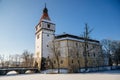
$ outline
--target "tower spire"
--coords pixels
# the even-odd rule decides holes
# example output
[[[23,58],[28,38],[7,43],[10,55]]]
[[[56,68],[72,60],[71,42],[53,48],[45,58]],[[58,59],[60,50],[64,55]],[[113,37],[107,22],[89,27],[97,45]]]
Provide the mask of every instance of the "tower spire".
[[[42,16],[40,20],[41,23],[41,20],[49,20],[50,22],[50,18],[48,14],[48,10],[46,6],[46,4],[45,2],[45,7],[44,7]]]

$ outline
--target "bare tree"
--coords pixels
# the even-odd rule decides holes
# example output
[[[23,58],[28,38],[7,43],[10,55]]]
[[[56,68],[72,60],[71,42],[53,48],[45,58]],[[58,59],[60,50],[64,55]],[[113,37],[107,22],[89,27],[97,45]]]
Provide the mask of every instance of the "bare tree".
[[[0,59],[1,67],[4,67],[4,55],[0,55]]]
[[[23,62],[23,66],[26,67],[28,67],[28,62],[29,58],[28,60],[29,54],[30,53],[26,50],[25,50],[22,55]]]
[[[112,41],[107,39],[104,39],[101,41],[102,47],[107,55],[109,56],[107,56],[109,60],[109,61],[108,65],[111,66],[112,66],[113,62],[112,64],[112,55],[111,57],[112,51]]]
[[[60,53],[59,46],[59,42],[58,42],[54,40],[51,42],[50,43],[50,49],[53,54],[53,56],[52,54],[53,58],[57,59],[56,60],[58,71],[59,74],[60,72],[60,60],[59,62],[60,58]]]
[[[90,50],[92,50],[92,48],[88,50],[89,38],[91,36],[89,36],[92,31],[92,29],[90,30],[89,31],[88,26],[89,25],[85,24],[85,30],[84,35],[83,39],[84,37],[84,42],[83,46],[84,50],[83,52],[85,64],[85,70],[87,70],[88,64],[87,66],[88,62],[87,56]]]
[[[30,61],[29,64],[31,68],[34,60],[33,53],[28,54],[30,55],[29,60]]]
[[[25,50],[22,55],[23,62],[23,66],[26,67],[32,67],[33,61],[33,53],[31,53],[26,50]]]
[[[77,51],[75,51],[76,53],[76,54],[78,65],[79,73],[80,71],[80,67],[81,69],[80,62],[80,53],[79,49],[80,51],[80,47],[77,43],[76,45],[76,49],[73,49]]]
[[[19,67],[20,65],[20,60],[19,62],[20,58],[20,55],[16,54],[15,53],[14,58],[15,67]]]
[[[13,67],[13,62],[14,56],[13,55],[9,55],[9,67]]]
[[[7,57],[4,58],[6,58],[4,62],[4,66],[7,67],[9,67],[10,64],[9,57],[8,55]]]
[[[119,63],[120,65],[120,43],[118,49],[117,48],[114,54],[113,53],[114,57],[114,60],[117,66],[118,66]]]
[[[80,46],[76,41],[74,45],[73,44],[71,48],[69,48],[70,52],[71,54],[69,58],[72,57],[74,60],[75,58],[77,63],[73,66],[72,70],[73,68],[74,71],[72,72],[80,72],[80,67],[81,69],[80,62],[80,55],[81,57],[80,52]],[[76,65],[78,62],[78,68]],[[70,49],[71,49],[72,50],[70,50]]]
[[[118,66],[120,59],[120,42],[118,41],[112,41],[111,44],[111,50],[112,54],[111,52],[112,57],[112,61]]]

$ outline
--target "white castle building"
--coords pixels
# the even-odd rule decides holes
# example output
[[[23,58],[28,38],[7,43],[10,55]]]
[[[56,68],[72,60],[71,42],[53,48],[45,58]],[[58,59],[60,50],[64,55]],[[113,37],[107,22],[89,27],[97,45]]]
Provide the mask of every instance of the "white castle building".
[[[36,30],[35,37],[35,57],[34,66],[37,66],[40,70],[43,66],[42,63],[43,60],[41,59],[45,58],[46,60],[45,64],[48,64],[44,67],[51,68],[58,68],[57,62],[58,64],[58,62],[56,58],[55,53],[59,54],[59,68],[63,68],[75,71],[75,70],[85,66],[85,60],[83,52],[84,52],[84,46],[83,48],[84,42],[84,38],[82,37],[77,36],[69,34],[63,34],[55,36],[55,23],[52,22],[48,14],[48,10],[45,5],[45,8],[43,9],[43,13],[39,23],[36,25],[35,30]],[[102,56],[100,42],[96,40],[90,39],[88,39],[88,43],[89,45],[87,47],[88,50],[92,48],[87,54],[87,61],[88,59],[87,66],[90,67],[100,66],[104,65],[104,60]],[[53,52],[53,44],[51,44],[54,40],[56,50],[55,48]],[[49,60],[50,58],[50,62],[48,63],[47,63]],[[53,64],[50,64],[51,63]]]

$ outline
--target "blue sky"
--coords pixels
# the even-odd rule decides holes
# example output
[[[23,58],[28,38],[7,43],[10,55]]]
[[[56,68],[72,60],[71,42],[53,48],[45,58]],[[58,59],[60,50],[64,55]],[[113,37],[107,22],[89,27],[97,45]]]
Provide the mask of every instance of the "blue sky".
[[[78,35],[78,36],[82,34],[84,30],[84,24],[87,23],[89,27],[94,29],[91,34],[91,37],[94,39],[101,40],[107,38],[107,39],[120,40],[120,0],[0,0],[0,54],[8,55],[11,54],[22,54],[23,51],[27,49],[29,51],[33,53],[34,53],[35,41],[35,27],[38,23],[42,14],[42,11],[46,2],[49,13],[48,12],[51,19],[56,25],[56,34],[60,34],[64,32],[76,35]]]

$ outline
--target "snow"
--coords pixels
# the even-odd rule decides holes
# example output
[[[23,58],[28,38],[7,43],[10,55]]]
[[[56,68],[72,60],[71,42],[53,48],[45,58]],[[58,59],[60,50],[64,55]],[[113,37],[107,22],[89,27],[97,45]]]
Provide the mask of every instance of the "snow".
[[[18,74],[18,72],[14,71],[10,71],[6,74],[9,75],[14,75]],[[25,72],[25,74],[29,74],[34,73],[32,71],[28,70]]]
[[[35,74],[24,74],[18,75],[4,76],[0,76],[0,80],[120,80],[120,70],[112,70],[110,71],[99,72],[93,73],[86,73],[72,74],[39,74],[41,73]]]
[[[49,69],[47,70],[40,72],[44,74],[47,73],[58,73],[58,69]],[[60,69],[60,73],[63,73],[64,74],[69,72],[65,69]]]
[[[11,75],[12,74],[13,75],[18,73],[15,71],[11,71],[7,73],[7,75]]]

